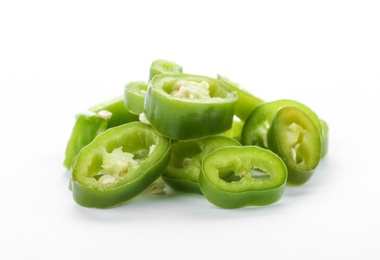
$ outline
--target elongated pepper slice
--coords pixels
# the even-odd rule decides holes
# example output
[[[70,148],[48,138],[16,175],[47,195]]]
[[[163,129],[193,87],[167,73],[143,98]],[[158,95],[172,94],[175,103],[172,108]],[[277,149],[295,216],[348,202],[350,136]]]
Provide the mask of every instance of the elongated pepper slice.
[[[111,128],[100,134],[89,144],[80,151],[73,167],[72,174],[72,190],[74,200],[81,206],[88,207],[107,208],[131,199],[140,193],[161,176],[169,161],[170,155],[170,140],[157,133],[151,126],[140,122],[132,122],[117,127]]]
[[[283,159],[288,169],[288,184],[297,185],[303,184],[309,180],[319,163],[321,156],[322,143],[320,131],[312,118],[304,111],[297,107],[287,106],[282,108],[277,112],[269,129],[268,134],[268,147]]]
[[[223,208],[238,208],[246,206],[260,206],[272,204],[280,200],[284,192],[287,178],[287,169],[282,159],[274,153],[267,149],[256,146],[243,146],[239,147],[226,147],[218,149],[208,154],[203,161],[202,166],[202,170],[199,179],[199,186],[204,196],[212,203]]]
[[[110,128],[126,123],[134,121],[138,121],[138,116],[131,113],[125,108],[123,101],[123,96],[120,96],[106,101],[90,108],[86,111],[78,114],[66,147],[65,158],[63,164],[68,170],[71,167],[74,159],[82,148],[88,144],[99,134]]]
[[[263,100],[253,95],[247,91],[241,88],[237,83],[233,82],[226,77],[217,74],[217,78],[227,84],[229,88],[237,93],[238,97],[235,110],[235,115],[243,121],[246,121],[249,116],[256,107],[264,102]]]
[[[89,111],[87,112],[81,113],[76,116],[76,121],[72,130],[70,137],[66,146],[65,157],[63,164],[68,170],[72,165],[73,160],[77,155],[81,149],[92,141],[99,133],[103,132],[107,129],[107,125],[111,114],[109,111],[101,111],[97,113]]]
[[[90,108],[89,109],[89,110],[94,112],[105,111],[109,111],[112,115],[109,120],[108,123],[107,128],[110,128],[134,121],[138,121],[138,116],[134,114],[127,110],[124,104],[124,97],[125,96],[121,95],[114,98],[105,101]]]
[[[224,132],[230,129],[232,124],[237,96],[236,92],[230,90],[223,82],[209,77],[189,74],[162,74],[154,77],[148,84],[148,88],[144,104],[145,116],[156,130],[163,135],[172,139],[183,140],[196,139]]]
[[[144,112],[144,101],[146,93],[147,87],[147,82],[143,81],[134,81],[127,84],[124,89],[124,104],[128,111],[129,111],[133,114],[139,115]]]
[[[166,170],[162,177],[167,184],[174,189],[180,191],[196,193],[201,193],[198,183],[199,176],[200,174],[202,161],[207,154],[219,148],[227,146],[242,146],[239,142],[234,139],[224,136],[211,136],[200,139],[192,140],[182,140],[172,143],[171,148],[171,158]]]
[[[233,120],[233,122],[231,128],[225,132],[222,133],[223,136],[226,136],[234,139],[240,142],[241,142],[241,137],[242,131],[244,124],[244,122],[240,120]]]
[[[178,73],[182,73],[183,72],[183,68],[179,65],[171,61],[162,59],[157,59],[159,60],[154,60],[151,64],[149,74],[149,80],[151,80],[154,76],[162,74]]]
[[[322,139],[322,149],[321,158],[323,158],[327,155],[328,151],[329,133],[329,127],[326,121],[321,119],[322,133],[321,137]]]

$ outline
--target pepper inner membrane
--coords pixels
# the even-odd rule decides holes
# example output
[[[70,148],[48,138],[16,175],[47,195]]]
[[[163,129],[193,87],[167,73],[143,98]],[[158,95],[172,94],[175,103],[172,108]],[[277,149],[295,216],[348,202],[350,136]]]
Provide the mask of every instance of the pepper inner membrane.
[[[270,179],[270,177],[271,177],[269,173],[261,169],[256,167],[252,167],[249,171],[246,171],[236,172],[232,170],[224,171],[219,171],[219,178],[227,182],[237,182],[241,180],[243,178],[264,179]]]
[[[210,100],[216,101],[220,100],[221,101],[227,96],[226,92],[221,90],[217,87],[215,83],[204,80],[197,81],[193,80],[182,79],[175,81],[165,82],[163,89],[166,93],[175,98],[187,100],[199,100],[203,101]]]
[[[137,167],[154,152],[158,141],[155,137],[147,132],[145,136],[138,136],[125,142],[125,146],[120,146],[115,143],[111,142],[106,146],[100,148],[92,159],[88,169],[89,176],[97,181],[101,184],[109,184],[117,182],[126,177],[131,170]]]
[[[303,164],[304,163],[304,159],[302,155],[301,156],[300,148],[304,140],[305,134],[306,134],[306,130],[300,125],[294,122],[292,122],[288,127],[287,136],[286,134],[287,139],[290,144],[291,157],[295,163],[299,164]]]

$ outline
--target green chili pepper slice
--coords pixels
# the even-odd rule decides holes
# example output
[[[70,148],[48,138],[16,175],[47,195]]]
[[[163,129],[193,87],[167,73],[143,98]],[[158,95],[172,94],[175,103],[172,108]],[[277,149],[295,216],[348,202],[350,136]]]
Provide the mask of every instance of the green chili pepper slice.
[[[88,144],[100,133],[106,130],[110,114],[108,111],[104,111],[96,113],[89,111],[88,112],[79,114],[77,115],[75,124],[73,128],[68,142],[66,146],[65,157],[63,164],[68,170],[72,165],[73,160],[82,148]]]
[[[308,113],[297,107],[286,106],[282,108],[277,112],[269,129],[268,134],[268,143],[269,149],[279,155],[284,161],[288,170],[288,184],[297,185],[303,184],[309,180],[320,161],[322,145],[320,132],[314,120],[310,117]]]
[[[242,131],[244,124],[244,122],[239,120],[233,120],[233,121],[232,125],[230,129],[223,133],[221,134],[224,136],[226,136],[234,139],[238,141],[239,142],[241,142],[241,137]]]
[[[148,84],[148,88],[144,104],[145,116],[152,125],[159,133],[172,139],[183,140],[196,139],[224,132],[231,128],[234,114],[234,110],[237,99],[237,94],[229,89],[223,82],[209,77],[189,74],[162,74],[154,77]]]
[[[86,207],[107,208],[123,202],[136,196],[161,176],[169,161],[170,157],[170,140],[157,133],[151,126],[140,122],[133,122],[109,129],[99,135],[79,152],[72,171],[72,190],[74,200],[80,205]]]
[[[255,108],[260,104],[264,102],[263,100],[259,98],[254,96],[250,93],[241,88],[240,88],[239,84],[233,82],[226,77],[217,74],[217,78],[227,84],[229,88],[237,93],[238,97],[238,99],[236,103],[235,114],[235,115],[243,121],[247,120],[248,117]]]
[[[125,96],[121,95],[114,98],[108,100],[90,108],[88,109],[91,111],[98,112],[104,110],[108,111],[112,113],[112,115],[109,120],[107,128],[110,128],[134,121],[138,121],[138,116],[134,114],[127,110],[124,104],[124,97]]]
[[[180,140],[171,144],[171,158],[165,172],[162,177],[167,184],[175,190],[194,193],[201,193],[199,188],[198,181],[201,169],[201,165],[202,161],[207,154],[219,148],[227,146],[242,146],[239,142],[231,138],[223,136],[211,136],[200,139],[192,140]]]
[[[325,121],[321,119],[320,122],[321,122],[322,132],[321,139],[322,137],[322,151],[321,158],[323,158],[327,155],[328,151],[329,135],[329,127],[326,121]]]
[[[218,149],[208,154],[203,161],[202,166],[202,170],[199,179],[199,185],[202,192],[206,199],[215,205],[224,208],[238,208],[246,206],[259,206],[268,205],[276,202],[281,199],[285,189],[287,177],[287,169],[282,159],[274,153],[267,149],[256,146],[243,146],[239,147],[226,147]]]
[[[92,107],[89,110],[82,113],[78,114],[66,147],[65,158],[63,164],[68,170],[71,167],[74,159],[82,148],[88,144],[99,134],[110,128],[126,123],[138,120],[138,116],[131,114],[124,106],[122,95]]]
[[[134,114],[139,115],[144,112],[144,101],[146,93],[147,87],[147,82],[143,81],[134,81],[127,84],[124,89],[124,104],[125,106],[128,110],[129,111]]]
[[[320,120],[316,113],[309,108],[305,105],[297,101],[284,99],[285,100],[278,100],[270,102],[266,102],[259,105],[255,108],[245,122],[242,132],[242,145],[257,145],[261,147],[268,148],[267,133],[278,110],[285,106],[294,106],[299,108],[305,111],[315,122],[321,134],[322,133],[322,129]]]
[[[153,61],[150,67],[149,80],[151,80],[154,76],[166,73],[181,73],[183,72],[183,68],[179,65],[171,61],[160,59]]]

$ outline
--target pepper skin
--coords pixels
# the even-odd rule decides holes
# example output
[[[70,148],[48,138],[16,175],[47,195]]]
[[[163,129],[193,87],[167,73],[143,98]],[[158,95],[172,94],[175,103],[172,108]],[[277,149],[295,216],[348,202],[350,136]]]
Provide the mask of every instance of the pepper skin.
[[[208,154],[203,161],[202,166],[202,170],[199,179],[199,186],[205,198],[215,205],[224,208],[238,208],[248,206],[262,206],[271,204],[277,202],[282,196],[285,189],[287,177],[287,169],[282,159],[268,149],[261,148],[257,146],[239,146],[235,147],[226,147],[218,149]]]
[[[227,146],[242,146],[239,142],[231,138],[223,136],[212,136],[199,139],[173,142],[171,146],[171,158],[166,170],[162,177],[167,184],[174,189],[180,191],[196,193],[201,193],[198,183],[199,175],[200,174],[202,161],[207,154],[219,148]]]
[[[111,128],[100,134],[89,144],[80,151],[73,167],[72,174],[72,190],[74,200],[80,205],[86,207],[107,208],[126,201],[134,197],[143,191],[159,178],[165,169],[170,159],[170,140],[160,135],[149,125],[139,122],[134,122]]]
[[[303,184],[309,180],[319,163],[321,156],[322,142],[320,132],[314,120],[304,111],[297,107],[285,106],[277,112],[269,129],[268,134],[268,147],[283,159],[288,169],[288,179],[287,183],[291,185],[298,185]]]
[[[145,116],[156,130],[163,135],[175,140],[185,140],[196,139],[216,134],[222,133],[230,129],[232,124],[234,113],[235,104],[237,100],[237,94],[229,89],[223,82],[209,77],[187,74],[162,74],[154,77],[149,83],[144,105]]]

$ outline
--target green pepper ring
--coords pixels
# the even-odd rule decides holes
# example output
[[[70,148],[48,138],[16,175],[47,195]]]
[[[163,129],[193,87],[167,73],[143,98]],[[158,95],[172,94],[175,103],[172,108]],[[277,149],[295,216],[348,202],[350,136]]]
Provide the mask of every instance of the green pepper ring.
[[[139,122],[132,122],[116,127],[107,130],[99,135],[89,144],[80,151],[74,164],[72,172],[72,186],[73,198],[79,205],[87,207],[107,208],[123,202],[134,197],[143,191],[152,183],[161,176],[167,165],[170,157],[170,140],[160,135],[149,125]],[[128,171],[124,178],[114,183],[104,184],[99,183],[94,177],[101,170],[102,160],[101,149],[105,148],[109,152],[120,146],[127,152],[137,155],[142,159],[137,168],[132,169]],[[150,154],[148,153],[150,145],[155,145],[155,149]]]
[[[200,138],[224,132],[231,128],[234,114],[235,104],[238,98],[236,92],[231,91],[223,82],[209,77],[187,74],[162,74],[154,77],[148,84],[148,88],[144,104],[145,116],[156,130],[163,135],[176,140],[187,140]],[[174,98],[170,95],[173,84],[183,79],[188,81],[199,82],[205,81],[209,83],[210,96],[217,98],[208,100],[190,99]]]
[[[238,208],[246,206],[259,206],[268,205],[280,200],[284,192],[287,178],[287,169],[282,159],[274,153],[269,150],[255,146],[243,146],[239,147],[227,147],[221,148],[207,155],[203,161],[202,166],[202,170],[199,179],[199,186],[204,196],[212,203],[223,208]],[[248,172],[253,168],[257,168],[269,174],[270,178],[264,179],[252,177]],[[226,181],[225,178],[237,172],[246,172],[239,180]]]

